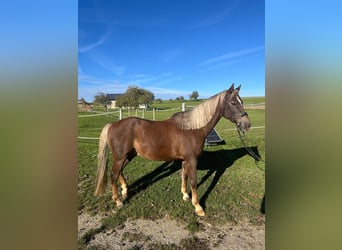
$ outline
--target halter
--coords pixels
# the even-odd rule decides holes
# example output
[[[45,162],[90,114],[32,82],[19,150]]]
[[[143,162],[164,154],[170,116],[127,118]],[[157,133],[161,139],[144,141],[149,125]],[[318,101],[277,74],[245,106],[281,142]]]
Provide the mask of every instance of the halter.
[[[241,116],[244,117],[244,116],[248,116],[248,113],[244,111],[245,112],[242,112]]]

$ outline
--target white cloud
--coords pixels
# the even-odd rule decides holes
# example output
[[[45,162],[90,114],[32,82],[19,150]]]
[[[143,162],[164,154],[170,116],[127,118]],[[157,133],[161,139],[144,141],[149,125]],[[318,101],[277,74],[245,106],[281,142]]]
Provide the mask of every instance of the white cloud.
[[[78,52],[80,53],[84,53],[94,49],[95,48],[102,45],[107,39],[111,33],[109,29],[107,29],[106,33],[101,36],[98,40],[92,43],[88,44],[84,46],[79,46]]]
[[[158,86],[174,82],[183,79],[183,77],[179,76],[174,76],[173,73],[169,72],[164,72],[166,73],[162,73],[159,75],[155,75],[139,74],[133,75],[127,78],[131,79],[129,81],[129,82],[134,85],[140,85],[153,84],[153,86]]]
[[[115,74],[116,76],[121,77],[126,71],[126,67],[122,65],[119,65],[115,63],[110,59],[106,56],[99,52],[93,52],[88,55],[90,59],[103,68]]]
[[[155,98],[167,99],[171,99],[170,98],[174,99],[177,97],[182,96],[186,98],[190,93],[189,92],[177,90],[164,88],[154,87],[152,87],[146,88],[155,94]]]
[[[196,23],[193,25],[189,26],[189,28],[194,29],[199,28],[203,28],[211,26],[224,21],[227,17],[229,17],[236,7],[236,6],[238,2],[236,1],[234,1],[229,4],[231,5],[221,11],[208,13],[207,16],[200,20]]]
[[[212,65],[218,63],[234,58],[242,57],[243,56],[254,53],[264,50],[264,47],[262,46],[256,46],[258,47],[249,48],[232,52],[228,53],[205,60],[199,63],[198,66],[205,66]]]

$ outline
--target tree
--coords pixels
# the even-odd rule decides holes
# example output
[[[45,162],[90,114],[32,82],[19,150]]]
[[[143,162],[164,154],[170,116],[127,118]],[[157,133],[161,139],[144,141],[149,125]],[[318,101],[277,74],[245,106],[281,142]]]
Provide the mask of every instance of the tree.
[[[154,99],[154,94],[151,92],[145,89],[136,87],[137,86],[129,86],[125,94],[119,97],[116,103],[117,106],[121,107],[125,106],[131,108],[138,108],[140,103],[141,104],[146,104],[148,105],[152,103]]]
[[[121,95],[121,97],[120,95],[116,101],[116,106],[122,108],[120,107],[128,106],[128,101],[126,99],[125,95]]]
[[[178,101],[184,101],[184,97],[182,96],[178,97],[175,99]]]
[[[105,93],[101,92],[98,93],[98,94],[94,96],[94,103],[98,105],[104,106],[106,110],[107,113],[107,110],[108,106],[106,105],[110,104],[110,101]]]
[[[193,91],[193,92],[190,96],[190,100],[195,99],[193,100],[198,100],[196,99],[200,96],[199,95],[197,91]]]

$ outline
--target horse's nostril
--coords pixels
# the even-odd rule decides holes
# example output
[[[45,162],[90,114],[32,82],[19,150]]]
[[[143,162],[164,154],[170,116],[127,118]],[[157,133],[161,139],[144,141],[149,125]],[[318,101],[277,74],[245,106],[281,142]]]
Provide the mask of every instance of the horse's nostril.
[[[246,112],[244,112],[240,115],[243,117],[248,115],[248,113]]]

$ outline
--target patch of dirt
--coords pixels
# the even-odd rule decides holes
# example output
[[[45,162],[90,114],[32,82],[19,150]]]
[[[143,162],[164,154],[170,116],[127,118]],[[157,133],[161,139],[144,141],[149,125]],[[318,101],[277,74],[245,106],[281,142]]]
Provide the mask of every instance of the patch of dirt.
[[[83,213],[78,215],[78,240],[87,232],[91,229],[97,228],[101,226],[101,221],[103,217],[104,216],[99,215],[91,216],[85,213]]]
[[[263,221],[259,227],[246,222],[237,225],[227,224],[220,226],[214,226],[205,222],[201,222],[201,231],[194,233],[190,233],[186,228],[187,225],[166,217],[158,220],[147,220],[139,219],[126,221],[123,226],[96,234],[89,242],[87,246],[90,248],[111,249],[170,249],[188,249],[189,245],[199,249],[220,249],[224,250],[231,249],[265,249],[265,225]],[[78,238],[80,239],[84,234],[90,230],[101,226],[101,221],[103,217],[99,215],[93,216],[84,213],[79,215],[78,220]]]

